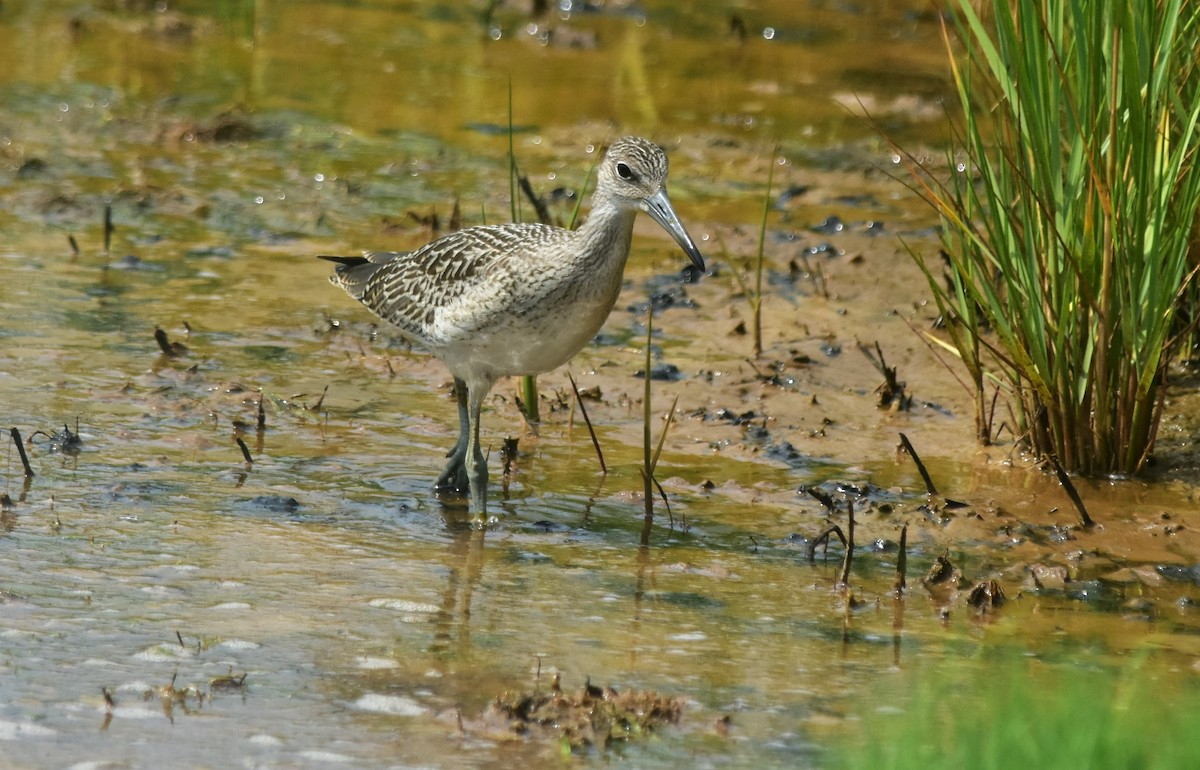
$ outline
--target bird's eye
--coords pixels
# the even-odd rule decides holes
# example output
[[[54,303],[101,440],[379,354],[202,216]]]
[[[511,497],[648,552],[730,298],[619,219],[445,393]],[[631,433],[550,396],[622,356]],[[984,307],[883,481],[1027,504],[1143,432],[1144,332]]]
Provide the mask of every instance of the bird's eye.
[[[635,175],[628,165],[623,162],[618,162],[616,165],[617,174],[624,180],[633,180]]]

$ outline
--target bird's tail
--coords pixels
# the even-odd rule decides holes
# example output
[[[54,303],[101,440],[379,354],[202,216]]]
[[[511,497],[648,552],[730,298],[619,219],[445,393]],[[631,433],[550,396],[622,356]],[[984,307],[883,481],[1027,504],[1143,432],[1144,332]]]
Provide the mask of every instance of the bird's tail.
[[[360,256],[341,256],[319,255],[319,258],[336,263],[335,273],[330,277],[330,282],[342,288],[353,297],[361,300],[372,277],[388,263],[404,254],[400,252],[370,252]]]

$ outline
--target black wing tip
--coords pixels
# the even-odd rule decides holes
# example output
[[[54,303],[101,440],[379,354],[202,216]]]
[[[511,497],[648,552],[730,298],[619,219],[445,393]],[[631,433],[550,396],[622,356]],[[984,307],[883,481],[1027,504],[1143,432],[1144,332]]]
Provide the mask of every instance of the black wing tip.
[[[345,256],[323,255],[317,255],[319,259],[337,263],[346,267],[356,267],[370,262],[366,257],[360,256]]]

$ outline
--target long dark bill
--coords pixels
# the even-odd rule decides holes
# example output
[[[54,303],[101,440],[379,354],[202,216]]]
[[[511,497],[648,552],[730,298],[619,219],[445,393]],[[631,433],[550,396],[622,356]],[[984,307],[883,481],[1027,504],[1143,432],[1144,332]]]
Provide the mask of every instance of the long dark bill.
[[[694,266],[703,272],[705,268],[703,257],[675,212],[664,187],[660,189],[642,202],[642,209],[670,234],[683,249],[690,259]]]

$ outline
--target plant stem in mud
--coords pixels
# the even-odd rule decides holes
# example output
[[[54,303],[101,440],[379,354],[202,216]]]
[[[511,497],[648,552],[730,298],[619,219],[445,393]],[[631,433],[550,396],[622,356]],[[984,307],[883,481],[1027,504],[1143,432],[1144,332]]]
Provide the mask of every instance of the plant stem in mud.
[[[899,436],[904,449],[908,455],[912,458],[925,485],[927,494],[932,495],[938,495],[937,490],[928,472],[912,444],[904,433],[900,433]]]
[[[24,477],[31,480],[36,475],[30,465],[22,440],[20,432],[16,427],[11,427],[10,432],[11,437],[16,447],[23,467]]]
[[[753,317],[753,334],[754,354],[755,358],[761,357],[763,351],[762,330],[762,315],[763,293],[762,284],[764,265],[765,238],[768,214],[770,210],[774,171],[778,149],[777,145],[772,151],[769,166],[767,184],[765,189],[758,241],[755,266],[755,287],[751,302]]]
[[[1090,528],[1094,526],[1094,522],[1091,518],[1075,486],[1056,456],[1051,454],[1049,458],[1057,477],[1080,516],[1082,524],[1086,527]]]
[[[103,223],[103,250],[105,254],[109,254],[112,235],[115,230],[112,219],[112,208],[111,204],[106,204],[104,212]]]
[[[538,196],[527,176],[523,175],[519,177],[519,185],[521,190],[534,208],[539,222],[543,224],[553,225],[553,220],[544,200]]]
[[[582,416],[588,431],[600,465],[602,473],[607,474],[607,468],[599,442],[592,424],[582,397],[573,376],[568,372],[567,376],[571,385]]]
[[[253,463],[254,461],[248,447],[242,438],[240,436],[235,439],[237,444],[243,455],[245,461],[248,465]]]
[[[853,559],[855,528],[854,510],[852,501],[848,501],[848,521],[846,533],[846,550],[841,572],[840,583],[847,591],[849,588],[849,577],[852,565]]]
[[[574,206],[571,215],[567,224],[567,229],[575,230],[581,211],[582,203],[590,182],[595,172],[596,166],[599,163],[600,157],[598,152],[597,155],[589,169],[586,177],[577,194]]]
[[[641,470],[644,484],[645,523],[643,533],[643,540],[647,539],[650,524],[653,520],[653,482],[651,462],[651,381],[653,314],[653,304],[649,303],[647,310],[647,325],[644,367],[643,418],[643,466]],[[643,541],[643,546],[649,543]]]
[[[657,489],[663,501],[672,525],[674,521],[666,493],[655,477],[656,469],[667,434],[673,422],[673,417],[678,401],[678,394],[674,399],[666,418],[657,446],[651,453],[652,434],[651,427],[652,413],[651,390],[651,346],[653,327],[653,311],[652,306],[648,308],[643,400],[644,404],[643,417],[643,466],[639,469],[644,480],[645,510],[645,521],[643,529],[643,545],[647,545],[650,526],[653,520],[653,491]]]

